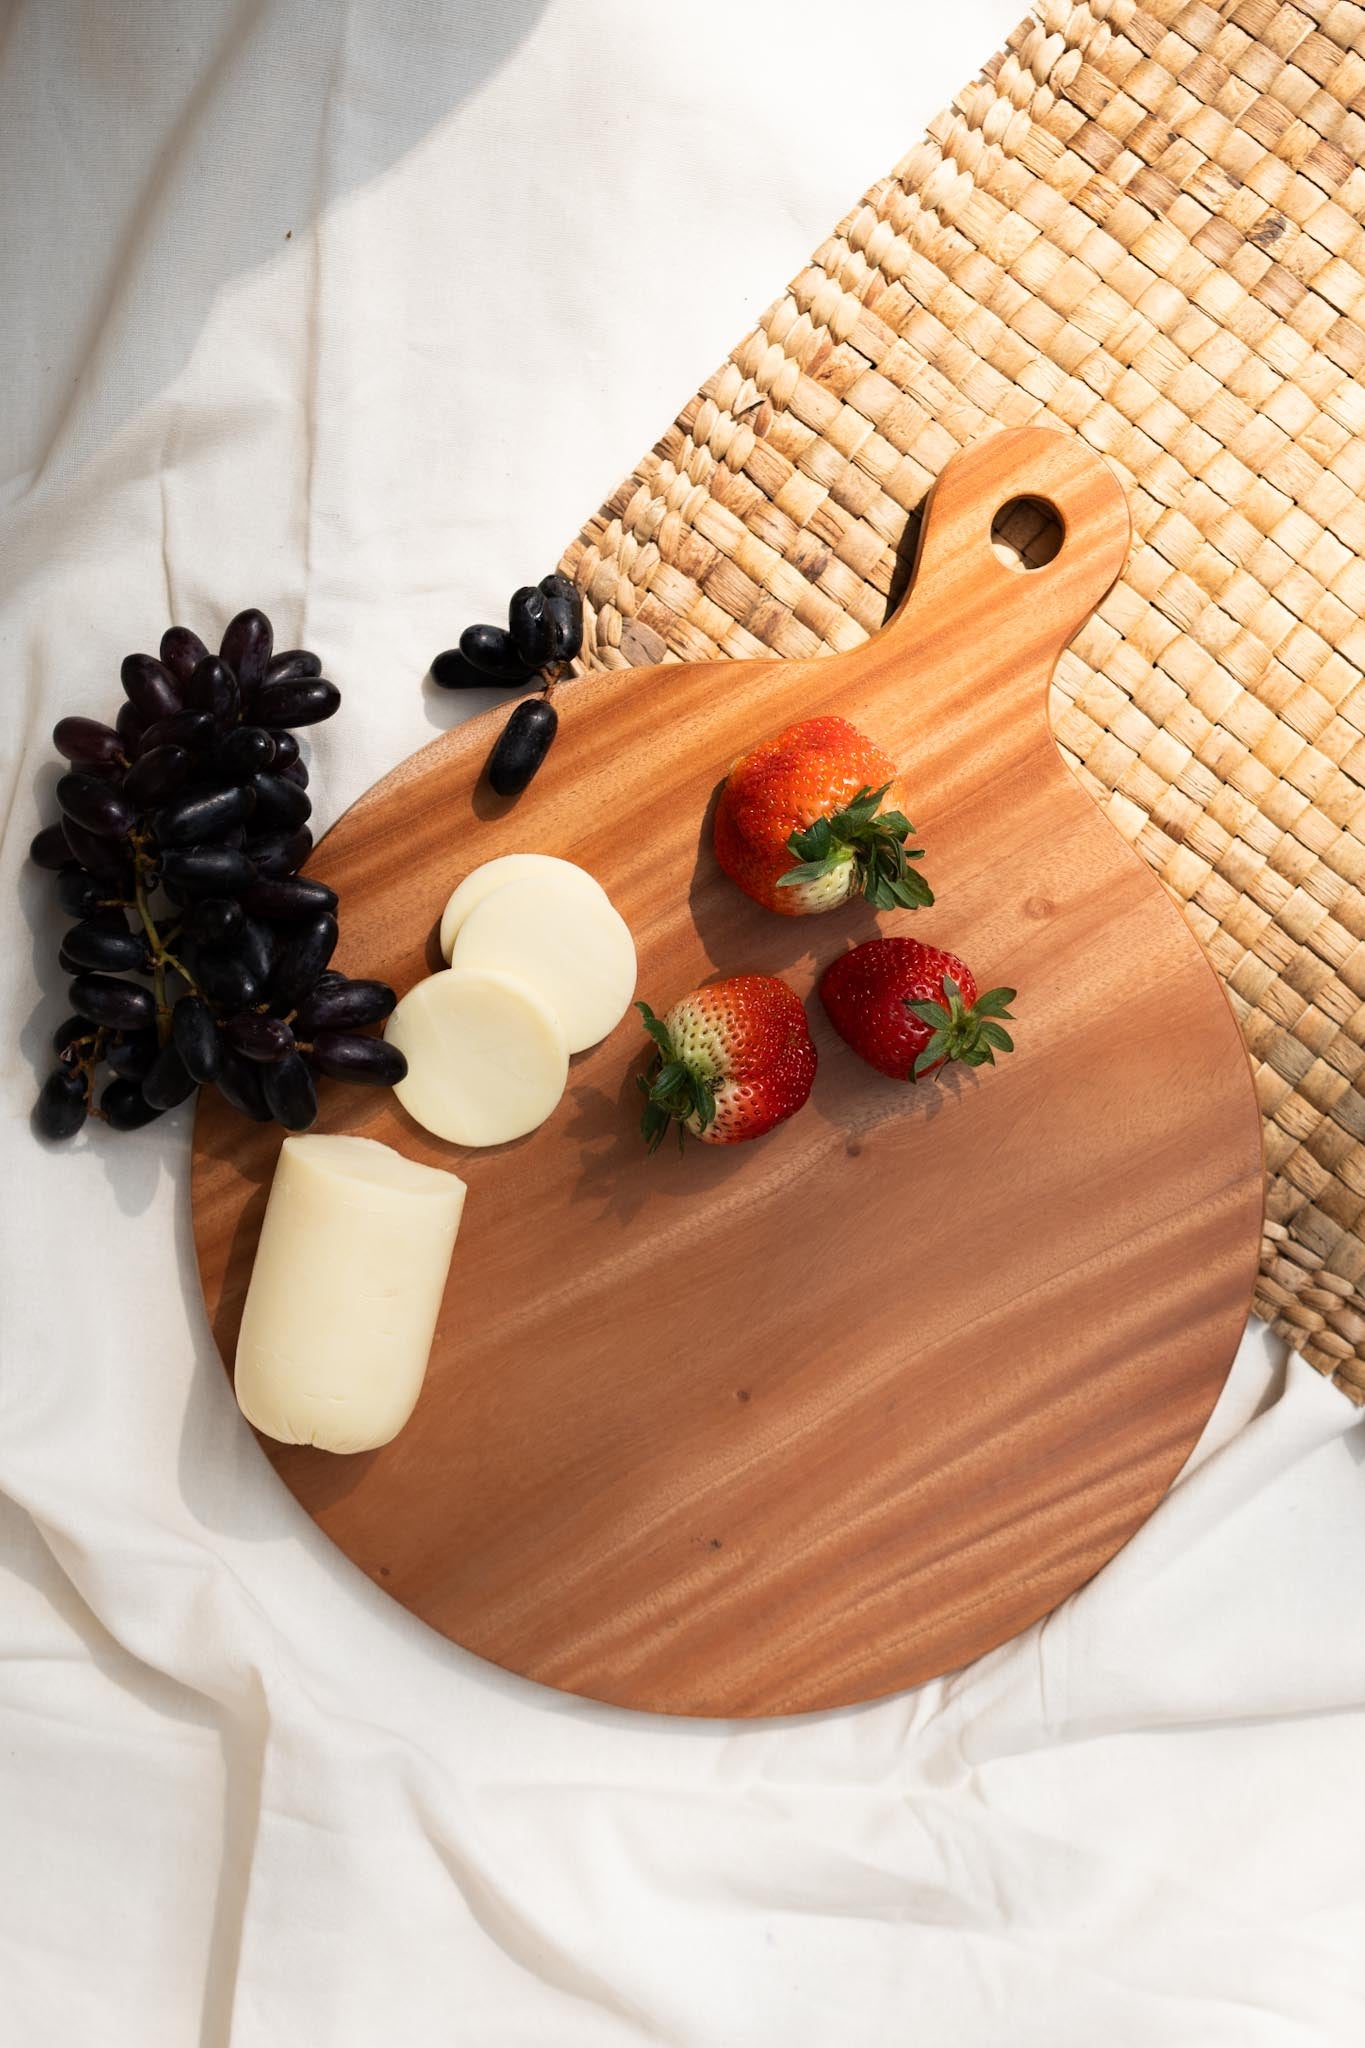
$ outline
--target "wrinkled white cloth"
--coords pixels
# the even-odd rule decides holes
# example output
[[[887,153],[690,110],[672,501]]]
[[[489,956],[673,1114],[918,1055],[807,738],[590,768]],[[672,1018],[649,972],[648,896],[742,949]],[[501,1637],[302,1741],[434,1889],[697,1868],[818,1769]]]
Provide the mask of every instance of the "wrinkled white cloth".
[[[4,695],[4,1177],[0,1376],[0,2041],[15,2048],[380,2048],[625,2048],[879,2048],[888,2040],[970,2048],[1339,2048],[1365,2040],[1365,1499],[1354,1410],[1253,1326],[1200,1453],[1158,1513],[1110,1567],[1047,1622],[964,1673],[873,1707],[783,1724],[682,1724],[591,1707],[504,1676],[428,1633],[358,1576],[296,1509],[239,1419],[202,1315],[190,1247],[187,1112],[143,1133],[42,1150],[26,1123],[46,1035],[63,1012],[51,887],[22,863],[56,779],[47,735],[58,714],[112,709],[119,658],[177,619],[213,633],[244,603],[269,610],[282,643],[317,645],[347,694],[343,714],[308,743],[321,822],[463,708],[418,686],[430,654],[540,571],[853,198],[892,162],[1009,28],[1017,0],[756,7],[634,8],[623,1],[157,0],[12,7],[0,43],[0,323],[0,641]]]

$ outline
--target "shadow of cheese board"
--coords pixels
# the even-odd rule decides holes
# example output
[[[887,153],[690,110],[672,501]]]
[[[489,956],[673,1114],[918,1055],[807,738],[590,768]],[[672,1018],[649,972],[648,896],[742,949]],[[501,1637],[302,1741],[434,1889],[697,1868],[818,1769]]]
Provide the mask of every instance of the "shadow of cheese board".
[[[1228,1000],[1177,906],[1064,765],[1048,725],[1048,680],[1063,648],[1121,571],[1131,530],[1119,481],[1077,438],[1033,428],[996,432],[953,458],[930,496],[912,586],[893,619],[867,644],[824,660],[735,662],[596,674],[560,687],[561,731],[544,770],[516,803],[498,801],[479,778],[501,714],[463,723],[381,780],[321,841],[308,867],[342,896],[341,968],[408,988],[431,970],[433,929],[457,880],[503,851],[560,854],[598,877],[636,936],[640,994],[658,1010],[715,974],[779,973],[806,999],[821,1064],[807,1109],[756,1143],[644,1153],[635,1080],[647,1050],[635,1014],[572,1066],[565,1100],[546,1126],[513,1144],[470,1153],[427,1135],[388,1092],[323,1083],[317,1130],[362,1134],[461,1175],[470,1189],[423,1393],[408,1427],[382,1450],[347,1457],[261,1440],[278,1473],[312,1518],[377,1585],[466,1649],[549,1686],[636,1708],[708,1716],[784,1714],[866,1701],[958,1667],[1038,1619],[1095,1572],[1152,1512],[1194,1445],[1235,1355],[1256,1275],[1263,1193],[1260,1125],[1248,1061]],[[710,852],[709,811],[730,762],[769,733],[818,711],[842,714],[901,762],[934,906],[877,915],[864,903],[820,917],[773,917],[728,882]],[[962,955],[986,983],[1015,986],[1015,1052],[995,1067],[947,1068],[910,1087],[878,1076],[835,1037],[811,991],[829,959],[872,932],[906,932]],[[244,1122],[205,1089],[194,1132],[194,1230],[209,1318],[229,1368],[281,1131]],[[995,514],[1021,496],[1053,508],[1063,536],[1052,562],[1027,572],[999,561],[989,543]]]

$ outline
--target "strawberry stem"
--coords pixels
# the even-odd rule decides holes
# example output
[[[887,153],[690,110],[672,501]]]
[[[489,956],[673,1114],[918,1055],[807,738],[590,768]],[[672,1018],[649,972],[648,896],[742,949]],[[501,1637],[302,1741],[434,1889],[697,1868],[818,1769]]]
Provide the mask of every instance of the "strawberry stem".
[[[646,1100],[640,1126],[651,1154],[658,1150],[671,1127],[676,1124],[679,1148],[683,1148],[689,1122],[704,1130],[716,1119],[715,1098],[709,1079],[679,1058],[666,1024],[658,1018],[647,1003],[640,1001],[635,1004],[655,1048],[646,1072],[637,1077],[637,1085]]]
[[[923,857],[923,849],[907,847],[906,842],[915,828],[902,812],[878,810],[891,786],[888,782],[876,791],[864,785],[844,808],[792,834],[786,844],[799,863],[779,879],[778,887],[793,887],[824,878],[844,863],[853,862],[860,889],[874,909],[926,907],[934,902],[933,892],[923,877],[908,864]]]
[[[985,1063],[995,1064],[995,1050],[1008,1053],[1014,1049],[1013,1039],[997,1019],[1014,1019],[1008,1005],[1016,998],[1016,989],[1000,987],[981,993],[973,1006],[966,1005],[961,989],[950,974],[943,975],[944,1003],[916,999],[905,1003],[907,1010],[932,1027],[931,1035],[912,1065],[910,1076],[912,1080],[936,1065],[954,1060],[973,1067]]]

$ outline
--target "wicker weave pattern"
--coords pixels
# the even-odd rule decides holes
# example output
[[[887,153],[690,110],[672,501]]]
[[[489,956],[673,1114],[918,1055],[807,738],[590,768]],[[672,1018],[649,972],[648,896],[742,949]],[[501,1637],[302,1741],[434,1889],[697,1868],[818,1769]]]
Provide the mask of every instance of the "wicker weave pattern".
[[[1114,463],[1129,487],[1137,538],[1126,575],[1062,660],[1052,700],[1057,741],[1096,799],[1181,903],[1229,990],[1256,1067],[1270,1182],[1257,1311],[1357,1399],[1365,1399],[1365,786],[1365,330],[1365,7],[1341,0],[1044,1],[889,178],[873,187],[584,531],[565,559],[588,596],[590,665],[828,652],[851,646],[882,623],[925,491],[954,449],[995,426],[1046,418],[1072,428]]]

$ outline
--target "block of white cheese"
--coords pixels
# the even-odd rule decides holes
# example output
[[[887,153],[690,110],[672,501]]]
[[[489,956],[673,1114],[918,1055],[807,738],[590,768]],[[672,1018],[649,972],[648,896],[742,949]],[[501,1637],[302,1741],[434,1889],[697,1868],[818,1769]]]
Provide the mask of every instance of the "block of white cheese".
[[[379,1142],[355,1137],[312,1134],[288,1136],[281,1148],[255,1258],[236,1352],[235,1389],[242,1412],[258,1430],[283,1442],[309,1444],[335,1452],[359,1452],[388,1443],[409,1419],[422,1385],[467,1190],[455,1175],[408,1160]]]
[[[441,920],[440,947],[445,961],[450,961],[455,938],[462,923],[475,906],[495,890],[515,880],[536,880],[551,876],[571,887],[578,887],[602,901],[608,900],[599,883],[585,869],[558,857],[535,853],[519,853],[500,856],[477,867],[459,883],[449,899]]]
[[[452,951],[452,968],[509,975],[533,989],[561,1020],[570,1053],[580,1052],[606,1036],[624,1016],[634,993],[637,969],[635,948],[629,928],[604,894],[594,895],[548,871],[507,882],[474,905],[458,927]]]
[[[457,965],[419,982],[402,998],[385,1025],[384,1038],[398,1046],[407,1059],[407,1076],[393,1090],[404,1109],[431,1133],[460,1145],[478,1147],[502,1144],[525,1135],[549,1117],[562,1097],[568,1075],[568,1045],[558,1017],[534,990],[506,974],[467,971]]]

